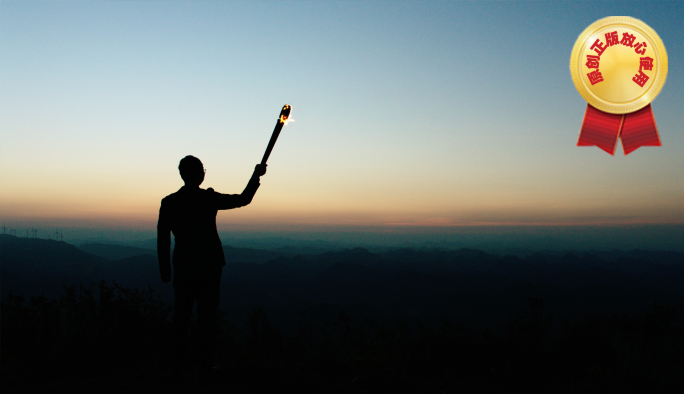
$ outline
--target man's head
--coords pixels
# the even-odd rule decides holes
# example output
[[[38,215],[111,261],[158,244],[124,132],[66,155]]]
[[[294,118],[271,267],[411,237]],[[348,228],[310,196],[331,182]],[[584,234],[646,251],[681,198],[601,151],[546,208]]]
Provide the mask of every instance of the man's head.
[[[188,155],[181,160],[179,164],[179,169],[181,177],[184,181],[187,186],[192,186],[197,187],[204,181],[205,171],[202,162],[197,158],[193,156]]]

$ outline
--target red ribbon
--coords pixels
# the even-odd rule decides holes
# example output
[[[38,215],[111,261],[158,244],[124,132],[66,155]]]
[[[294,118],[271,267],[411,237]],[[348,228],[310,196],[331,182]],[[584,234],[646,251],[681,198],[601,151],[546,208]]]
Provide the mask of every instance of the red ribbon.
[[[588,104],[581,130],[577,146],[596,146],[614,156],[618,136],[622,139],[624,154],[628,154],[642,146],[661,146],[660,140],[650,104],[635,112],[622,115],[611,114],[599,110]]]

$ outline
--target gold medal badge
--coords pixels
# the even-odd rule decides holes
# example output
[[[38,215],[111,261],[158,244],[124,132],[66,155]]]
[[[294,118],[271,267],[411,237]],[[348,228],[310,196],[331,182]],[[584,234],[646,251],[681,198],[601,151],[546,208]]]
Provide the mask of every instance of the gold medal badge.
[[[570,70],[573,81],[579,93],[588,103],[577,146],[596,146],[613,155],[617,144],[617,139],[621,138],[625,155],[642,146],[661,146],[660,140],[650,104],[663,87],[667,74],[668,60],[664,45],[656,32],[643,22],[634,18],[615,16],[598,20],[585,29],[578,38],[573,48],[570,60]]]

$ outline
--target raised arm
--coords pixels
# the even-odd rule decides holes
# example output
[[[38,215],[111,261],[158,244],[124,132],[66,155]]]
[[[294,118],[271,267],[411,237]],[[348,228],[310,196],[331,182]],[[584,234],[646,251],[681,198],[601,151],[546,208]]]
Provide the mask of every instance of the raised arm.
[[[254,172],[247,185],[241,194],[227,194],[215,193],[216,197],[217,209],[223,210],[236,208],[248,205],[252,200],[256,192],[260,185],[259,181],[259,177],[265,174],[267,165],[265,164],[258,164],[255,168]]]
[[[171,246],[171,230],[168,224],[168,213],[165,208],[163,201],[160,210],[157,231],[157,249],[160,273],[161,279],[163,283],[167,283],[171,281],[171,256],[170,252]]]

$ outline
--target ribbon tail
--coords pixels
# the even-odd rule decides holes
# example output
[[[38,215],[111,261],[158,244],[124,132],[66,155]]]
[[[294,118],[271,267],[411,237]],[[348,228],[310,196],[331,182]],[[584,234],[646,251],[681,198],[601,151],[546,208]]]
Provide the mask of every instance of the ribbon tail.
[[[642,146],[661,146],[661,142],[659,136],[650,104],[634,113],[626,114],[622,130],[621,136],[624,153],[626,155]]]
[[[622,125],[624,116],[607,113],[599,110],[588,104],[578,140],[577,146],[596,146],[610,154],[614,155],[615,150]]]

